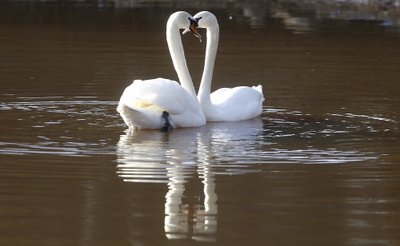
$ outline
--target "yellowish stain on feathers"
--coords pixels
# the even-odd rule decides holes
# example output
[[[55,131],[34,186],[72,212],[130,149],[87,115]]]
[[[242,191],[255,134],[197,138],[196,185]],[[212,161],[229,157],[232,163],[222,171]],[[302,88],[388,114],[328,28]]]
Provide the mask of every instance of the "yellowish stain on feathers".
[[[157,105],[145,100],[136,100],[135,102],[135,106],[141,109],[149,110],[153,111],[157,111],[161,112],[165,111],[164,109]]]

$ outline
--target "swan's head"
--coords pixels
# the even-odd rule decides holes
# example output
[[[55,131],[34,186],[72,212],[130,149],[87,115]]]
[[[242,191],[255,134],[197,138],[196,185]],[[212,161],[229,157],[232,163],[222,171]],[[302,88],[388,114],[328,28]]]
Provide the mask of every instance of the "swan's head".
[[[201,36],[198,32],[197,29],[198,25],[196,20],[188,13],[184,11],[180,11],[173,13],[169,18],[167,24],[167,28],[173,28],[184,29],[183,34],[187,33],[188,32],[192,32],[195,36],[201,40]]]
[[[208,29],[210,28],[214,28],[218,27],[218,23],[217,19],[213,13],[206,11],[202,11],[193,16],[193,19],[197,21],[198,28],[204,28]]]

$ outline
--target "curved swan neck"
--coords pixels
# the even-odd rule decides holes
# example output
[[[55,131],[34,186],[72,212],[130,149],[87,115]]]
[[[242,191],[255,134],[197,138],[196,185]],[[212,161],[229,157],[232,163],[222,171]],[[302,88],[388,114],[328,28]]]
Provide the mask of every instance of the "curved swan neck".
[[[175,24],[174,19],[168,21],[167,25],[166,36],[169,50],[173,63],[173,65],[177,73],[180,82],[182,87],[188,92],[196,98],[196,94],[192,79],[189,72],[187,65],[183,47],[181,39],[181,36],[179,32],[179,27]]]
[[[215,62],[219,39],[219,26],[217,22],[214,22],[211,26],[207,27],[206,38],[207,36],[207,41],[205,59],[205,63],[200,85],[198,97],[200,103],[207,104],[211,104],[210,95],[211,85],[212,81]]]

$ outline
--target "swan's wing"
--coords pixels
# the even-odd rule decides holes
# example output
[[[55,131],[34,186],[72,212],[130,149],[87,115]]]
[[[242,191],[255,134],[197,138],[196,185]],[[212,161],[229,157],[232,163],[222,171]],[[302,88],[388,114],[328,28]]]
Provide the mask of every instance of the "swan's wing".
[[[178,114],[186,110],[186,107],[193,104],[190,94],[185,91],[177,82],[171,80],[160,78],[147,80],[136,80],[129,86],[125,90],[121,98],[120,102],[131,109],[140,111],[144,110],[162,111],[167,111],[171,114]]]
[[[218,89],[212,93],[211,93],[210,97],[212,98],[211,100],[215,103],[216,103],[221,100],[223,100],[226,96],[224,95],[228,95],[232,89],[233,88],[220,88]]]
[[[262,93],[262,86],[253,87],[243,86],[231,88],[222,88],[214,92],[210,96],[211,100],[217,110],[215,115],[215,119],[221,121],[236,121],[249,119],[257,116],[262,113],[262,104],[264,100],[264,97]]]
[[[264,97],[262,91],[262,85],[250,87],[246,86],[240,86],[232,88],[221,88],[217,90],[210,95],[213,104],[228,104],[233,106],[237,106],[241,104],[246,104],[250,102],[255,102],[264,101]]]
[[[126,88],[121,97],[117,110],[121,115],[125,122],[129,127],[146,128],[161,128],[163,124],[161,115],[163,111],[168,111],[171,124],[175,127],[188,127],[199,126],[205,124],[205,117],[197,99],[191,95],[177,82],[161,78],[149,80],[135,80],[131,85]]]

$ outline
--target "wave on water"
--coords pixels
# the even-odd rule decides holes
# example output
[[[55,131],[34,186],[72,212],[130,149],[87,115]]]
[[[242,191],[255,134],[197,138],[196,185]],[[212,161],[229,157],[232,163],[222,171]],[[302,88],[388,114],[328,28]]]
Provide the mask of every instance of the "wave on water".
[[[222,174],[237,174],[256,171],[260,164],[339,164],[378,159],[376,152],[359,149],[354,143],[362,142],[366,134],[386,134],[396,130],[397,122],[379,115],[369,115],[350,113],[329,113],[318,117],[298,111],[266,107],[261,118],[242,122],[208,123],[203,127],[184,129],[176,129],[167,135],[156,131],[128,131],[117,139],[125,127],[115,108],[118,102],[99,100],[95,97],[21,97],[16,100],[0,103],[4,123],[1,130],[5,133],[0,143],[0,153],[10,155],[29,155],[36,154],[70,156],[117,155],[118,172],[121,177],[142,180],[165,181],[170,166],[178,164],[190,169],[196,168],[201,163],[212,166],[213,171]]]

